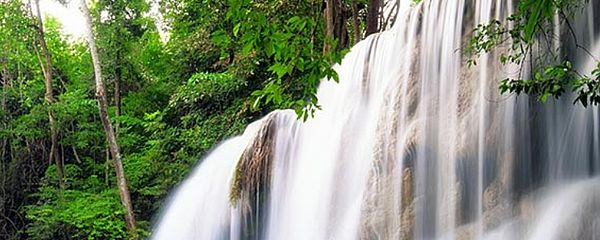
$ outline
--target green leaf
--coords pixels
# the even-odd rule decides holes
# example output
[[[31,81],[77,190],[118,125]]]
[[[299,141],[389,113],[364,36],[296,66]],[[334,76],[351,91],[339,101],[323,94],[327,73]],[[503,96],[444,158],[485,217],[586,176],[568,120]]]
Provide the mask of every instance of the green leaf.
[[[531,11],[531,16],[529,17],[524,30],[524,37],[526,42],[530,43],[533,41],[533,37],[536,31],[537,25],[544,10],[550,6],[547,2],[551,0],[535,0],[539,3],[535,4],[531,4],[533,9]]]
[[[238,25],[237,23],[233,29],[233,34],[236,38],[237,37],[240,29],[242,25],[240,24],[242,23],[238,23]]]

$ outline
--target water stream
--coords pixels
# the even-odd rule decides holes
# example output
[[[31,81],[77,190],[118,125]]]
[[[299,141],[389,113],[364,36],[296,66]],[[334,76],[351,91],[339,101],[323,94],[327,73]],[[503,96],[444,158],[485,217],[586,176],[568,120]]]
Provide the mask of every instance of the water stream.
[[[501,95],[497,88],[499,79],[516,77],[521,69],[517,66],[500,64],[496,51],[482,55],[475,66],[466,65],[467,57],[462,50],[474,26],[492,19],[506,19],[514,6],[507,0],[431,0],[416,4],[411,1],[401,1],[396,23],[391,29],[368,37],[355,46],[336,69],[340,82],[323,81],[317,94],[322,110],[306,122],[298,121],[292,110],[277,111],[250,125],[243,135],[224,142],[205,158],[197,168],[173,194],[156,226],[152,239],[267,239],[271,240],[368,239],[528,239],[534,240],[600,239],[600,177],[600,141],[598,108],[574,106],[568,96],[542,104],[526,96]],[[600,57],[600,40],[596,33],[598,4],[591,1],[577,18],[576,31],[581,44]],[[575,66],[582,71],[591,71],[596,61],[576,48],[564,47],[576,58]],[[564,30],[557,24],[554,31],[558,37]]]

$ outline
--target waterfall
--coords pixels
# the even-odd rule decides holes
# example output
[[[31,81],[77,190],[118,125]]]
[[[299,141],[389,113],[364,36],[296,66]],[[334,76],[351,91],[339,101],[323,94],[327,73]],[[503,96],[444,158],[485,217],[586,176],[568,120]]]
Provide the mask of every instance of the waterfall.
[[[463,49],[476,25],[494,19],[505,19],[514,7],[511,0],[430,0],[416,4],[411,1],[400,1],[396,24],[387,31],[369,36],[352,48],[340,65],[335,66],[340,82],[322,81],[317,97],[322,109],[306,122],[299,121],[292,110],[275,111],[249,126],[243,135],[224,142],[206,157],[192,174],[174,193],[157,224],[151,239],[300,239],[557,239],[600,239],[600,178],[600,125],[597,107],[584,108],[573,104],[569,96],[542,104],[526,96],[501,95],[498,90],[498,80],[519,75],[519,66],[501,64],[495,51],[480,56],[476,66],[468,66]],[[600,56],[600,40],[596,37],[594,4],[592,0],[577,20],[575,32],[583,39],[581,44]],[[579,49],[572,48],[576,68],[589,72],[596,62]],[[558,25],[553,32],[558,36],[563,30]]]

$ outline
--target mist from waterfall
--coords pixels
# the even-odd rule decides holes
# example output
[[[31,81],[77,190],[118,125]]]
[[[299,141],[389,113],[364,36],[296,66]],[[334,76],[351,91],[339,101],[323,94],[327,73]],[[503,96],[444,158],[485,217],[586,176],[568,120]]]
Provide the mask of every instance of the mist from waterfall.
[[[156,226],[151,239],[267,239],[271,240],[366,239],[600,239],[600,177],[600,126],[598,108],[573,105],[568,96],[542,104],[526,96],[501,95],[498,90],[498,80],[529,73],[518,66],[501,64],[496,52],[482,55],[475,66],[468,66],[463,49],[475,25],[509,17],[514,6],[506,0],[433,0],[415,4],[411,1],[399,1],[399,11],[394,28],[368,37],[355,46],[336,69],[340,82],[323,81],[317,94],[322,110],[306,122],[299,121],[292,110],[276,111],[249,126],[243,135],[224,142],[209,154],[173,195]],[[584,47],[600,57],[600,39],[596,35],[599,4],[592,0],[576,20],[575,31]],[[576,58],[575,66],[582,71],[591,71],[595,63],[592,57],[567,43],[563,49]],[[558,40],[563,30],[558,24],[553,32]]]

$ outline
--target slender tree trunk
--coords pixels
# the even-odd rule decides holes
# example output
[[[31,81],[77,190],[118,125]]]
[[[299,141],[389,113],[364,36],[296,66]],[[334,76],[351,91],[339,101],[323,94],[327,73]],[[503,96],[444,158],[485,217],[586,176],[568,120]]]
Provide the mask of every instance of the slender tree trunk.
[[[347,8],[342,0],[334,0],[335,9],[334,22],[334,35],[337,42],[336,50],[340,50],[349,46],[349,37],[348,33],[347,22],[351,17],[351,11]]]
[[[358,4],[357,0],[353,0],[351,4],[352,18],[353,36],[353,40],[352,45],[356,44],[357,43],[361,40],[361,35],[360,24],[359,15]]]
[[[40,58],[40,63],[45,80],[45,99],[48,105],[48,113],[51,141],[51,146],[49,158],[51,163],[53,159],[57,167],[57,173],[60,187],[64,189],[64,166],[59,156],[58,147],[58,131],[54,113],[51,108],[56,101],[53,94],[52,83],[53,69],[51,56],[47,47],[41,14],[39,0],[35,0],[37,12],[37,25],[39,37],[39,41],[44,59],[43,63]]]
[[[367,9],[366,30],[365,36],[375,33],[379,31],[379,16],[380,4],[380,0],[369,0],[368,3]]]
[[[105,131],[110,152],[113,160],[113,164],[115,169],[117,185],[120,193],[121,202],[125,210],[125,219],[127,228],[131,234],[135,234],[135,230],[136,226],[134,214],[125,174],[122,163],[121,154],[116,135],[108,114],[108,104],[105,87],[102,78],[100,61],[97,50],[92,28],[92,22],[90,14],[86,4],[85,0],[80,0],[80,7],[85,19],[87,39],[92,58],[95,76],[96,90],[96,96],[99,108],[100,118]]]
[[[75,145],[73,145],[71,146],[74,157],[75,157],[76,163],[80,164],[82,163],[81,158],[80,158]],[[75,132],[75,128],[73,123],[71,123],[71,131],[74,132]]]
[[[7,108],[7,91],[12,78],[8,69],[8,65],[7,60],[6,58],[1,58],[0,61],[0,66],[2,66],[2,69],[0,73],[0,78],[2,81],[2,96],[1,105],[2,109],[6,114]],[[3,125],[7,121],[2,121]]]
[[[323,14],[325,22],[325,37],[326,37],[323,49],[323,52],[328,52],[331,50],[331,46],[329,41],[331,41],[335,39],[334,32],[334,15],[335,13],[334,0],[325,0],[325,3],[324,14]]]
[[[7,104],[7,93],[10,81],[13,80],[9,72],[6,59],[2,57],[1,62],[2,70],[0,73],[0,78],[2,81],[2,101],[1,105],[4,115],[2,121],[2,127],[6,129],[8,124],[7,123],[9,118]],[[0,193],[2,197],[6,196],[6,192],[5,187],[7,182],[6,179],[7,174],[5,168],[5,162],[7,162],[6,155],[6,150],[7,144],[9,140],[6,136],[2,138],[2,143],[0,151],[0,172],[1,178],[0,189]]]
[[[346,26],[346,21],[348,20],[349,16],[348,12],[344,6],[343,2],[340,0],[325,0],[325,6],[323,14],[325,21],[325,31],[326,41],[324,45],[323,52],[327,52],[333,50],[338,50],[348,46],[348,30]],[[328,41],[335,41],[335,49],[332,49],[332,42]]]
[[[105,150],[105,158],[104,171],[104,175],[105,185],[109,186],[109,182],[110,158],[110,150],[108,146]]]
[[[8,70],[6,66],[6,59],[2,57],[1,59],[0,57],[0,65],[2,68],[0,71],[0,79],[2,83],[2,103],[1,101],[2,110],[6,110],[6,100],[7,102],[6,96],[8,84]]]
[[[75,147],[76,146],[72,146],[72,151],[74,155],[74,157],[77,163],[81,164],[82,162],[79,156]]]
[[[119,65],[118,64],[115,70],[115,78],[114,95],[115,113],[115,117],[118,118],[121,116],[121,75],[121,70]],[[119,134],[119,124],[118,120],[115,124],[115,133],[118,138]],[[120,58],[118,52],[117,54],[117,63],[121,62],[119,61]]]

